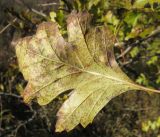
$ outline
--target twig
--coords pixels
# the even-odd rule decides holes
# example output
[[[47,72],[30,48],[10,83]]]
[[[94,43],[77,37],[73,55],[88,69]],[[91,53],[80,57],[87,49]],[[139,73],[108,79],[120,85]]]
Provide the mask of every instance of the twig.
[[[146,108],[123,108],[120,110],[129,111],[136,111],[134,112],[143,111],[154,110],[156,108],[150,107]],[[159,109],[158,107],[157,109]]]
[[[14,20],[7,25],[1,30],[0,29],[0,34],[1,34],[8,28],[13,24],[11,23],[14,23],[17,19],[16,17]]]
[[[130,47],[126,47],[128,48],[122,52],[117,58],[118,59],[125,56],[128,52],[130,52],[133,47],[134,46],[128,46]]]
[[[11,128],[9,128],[6,130],[5,133],[2,134],[1,137],[5,137],[8,133],[11,133],[11,134],[16,135],[18,131],[22,126],[26,126],[26,124],[28,124],[29,122],[33,121],[33,120],[36,116],[37,115],[37,112],[35,110],[33,110],[32,106],[29,106],[30,110],[34,114],[28,119],[26,121],[20,121],[18,125],[14,125],[14,126],[12,126]],[[12,133],[11,132],[12,132]]]
[[[12,93],[0,92],[0,95],[6,96],[10,96],[18,98],[23,98],[19,95],[13,94]]]
[[[59,3],[54,2],[50,3],[38,4],[38,6],[44,6],[42,7],[48,6],[59,5]]]
[[[30,118],[23,122],[20,122],[20,124],[18,125],[18,127],[15,129],[15,136],[20,128],[23,126],[23,127],[26,126],[26,124],[28,124],[29,122],[33,121],[33,120],[36,117],[37,112],[33,110],[32,106],[29,106],[30,110],[31,110],[31,112],[33,112],[33,115]],[[15,137],[16,137],[16,136]]]
[[[132,59],[129,60],[125,62],[123,62],[121,63],[120,61],[121,66],[125,66],[131,63],[132,61]]]
[[[48,16],[42,12],[38,11],[35,9],[31,8],[32,12],[33,12],[37,14],[46,18]]]
[[[20,4],[21,3],[28,9],[30,10],[28,11],[31,11],[41,16],[46,17],[48,16],[45,14],[44,13],[32,8],[27,4],[26,3],[24,0],[20,0]]]
[[[129,47],[118,56],[117,59],[118,59],[125,56],[128,52],[129,52],[137,45],[147,40],[160,34],[160,28],[159,26],[156,30],[152,31],[152,33],[148,36],[144,38],[142,38],[138,40],[137,40],[129,45]],[[125,42],[127,43],[123,43],[124,47],[126,45],[128,45],[129,41]]]

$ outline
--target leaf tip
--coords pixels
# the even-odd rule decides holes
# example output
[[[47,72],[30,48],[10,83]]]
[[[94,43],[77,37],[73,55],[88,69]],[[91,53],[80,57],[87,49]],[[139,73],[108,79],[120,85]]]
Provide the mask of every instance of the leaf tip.
[[[64,131],[64,128],[61,124],[57,123],[56,122],[56,127],[55,132],[60,132]]]
[[[32,90],[33,88],[31,84],[28,84],[21,95],[22,96],[25,103],[27,104],[31,103],[30,102],[35,96]]]

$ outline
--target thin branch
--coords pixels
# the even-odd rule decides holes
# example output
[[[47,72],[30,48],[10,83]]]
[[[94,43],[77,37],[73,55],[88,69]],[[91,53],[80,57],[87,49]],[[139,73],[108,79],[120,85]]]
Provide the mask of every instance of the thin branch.
[[[46,7],[47,6],[59,5],[59,3],[53,2],[51,3],[38,4],[38,6]]]
[[[137,45],[151,38],[155,37],[160,34],[160,28],[159,26],[156,30],[152,31],[152,33],[148,36],[144,38],[142,38],[138,40],[137,40],[134,42],[130,44],[127,44],[130,42],[128,41],[124,43],[123,42],[123,46],[128,45],[130,46],[120,54],[117,58],[118,59],[122,57],[123,57],[128,53]]]
[[[37,14],[38,15],[42,16],[46,18],[48,16],[42,12],[39,11],[33,8],[32,8],[27,4],[26,3],[24,0],[20,0],[20,4],[21,2],[28,10],[33,12]]]
[[[6,133],[4,133],[0,136],[4,137],[9,133],[13,134],[15,136],[20,128],[22,127],[26,127],[26,126],[29,122],[33,121],[37,114],[38,113],[34,110],[33,109],[31,105],[29,105],[30,111],[33,113],[31,117],[24,121],[20,121],[18,125],[15,125],[10,128],[9,128],[4,132]]]
[[[15,130],[15,135],[16,135],[18,131],[21,127],[25,127],[26,125],[27,124],[32,121],[33,121],[33,120],[36,116],[37,112],[33,110],[32,106],[29,106],[29,107],[31,111],[32,113],[33,111],[33,114],[30,118],[23,122],[20,122],[20,123],[16,129]]]
[[[46,18],[48,16],[42,12],[39,11],[35,9],[31,8],[31,11],[37,14]]]
[[[14,20],[7,25],[1,30],[0,29],[0,34],[1,34],[13,24],[17,19],[16,17]]]
[[[0,92],[0,96],[10,96],[18,98],[23,98],[19,95],[10,93],[3,92]]]
[[[135,111],[136,112],[141,111],[145,111],[154,110],[156,108],[150,107],[146,107],[148,108],[123,108],[120,110],[129,111]],[[158,106],[156,109],[159,109]]]

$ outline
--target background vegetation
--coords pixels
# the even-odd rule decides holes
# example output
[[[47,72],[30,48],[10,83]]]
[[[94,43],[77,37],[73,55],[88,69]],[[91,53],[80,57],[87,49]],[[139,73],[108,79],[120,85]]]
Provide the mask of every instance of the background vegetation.
[[[26,0],[0,0],[0,136],[3,137],[56,137],[66,136],[71,137],[90,137],[88,136],[97,137],[160,137],[160,94],[145,93],[140,91],[132,93],[133,92],[128,92],[112,100],[96,117],[92,125],[90,125],[85,129],[79,126],[69,133],[54,133],[54,127],[56,118],[55,115],[60,105],[64,100],[63,96],[54,101],[50,104],[44,107],[39,107],[35,101],[29,105],[24,104],[20,95],[26,84],[21,73],[19,72],[14,49],[17,39],[34,33],[37,25],[44,21],[57,21],[59,24],[63,33],[66,33],[66,24],[65,20],[68,14],[73,10],[80,11],[84,11],[86,10],[93,14],[94,22],[95,25],[101,25],[106,24],[117,37],[117,43],[115,46],[115,53],[117,60],[124,71],[130,77],[138,83],[148,87],[160,89],[160,8],[160,2],[156,0],[94,0]]]

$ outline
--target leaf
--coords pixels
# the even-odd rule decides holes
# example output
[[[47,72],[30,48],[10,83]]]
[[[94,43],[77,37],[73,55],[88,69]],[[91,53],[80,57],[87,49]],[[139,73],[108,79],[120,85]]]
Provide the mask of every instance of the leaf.
[[[88,13],[80,13],[72,12],[69,16],[67,20],[68,41],[63,38],[58,28],[57,22],[47,22],[40,24],[35,35],[21,39],[16,46],[16,52],[20,69],[28,83],[25,89],[23,96],[25,102],[28,103],[35,97],[40,105],[46,105],[59,95],[67,90],[73,90],[69,98],[64,103],[57,114],[58,118],[56,125],[56,131],[60,132],[64,130],[70,131],[80,123],[84,127],[91,123],[97,114],[111,99],[129,90],[141,90],[159,92],[159,91],[153,89],[149,89],[135,84],[122,72],[115,59],[113,51],[113,46],[115,42],[115,37],[106,26],[95,27],[90,25],[91,17]]]
[[[125,18],[124,19],[124,20],[127,24],[132,26],[136,26],[139,19],[140,17],[141,19],[142,15],[141,13],[133,12],[128,12]]]
[[[57,14],[53,11],[49,13],[51,21],[54,22],[55,22],[56,15]]]
[[[150,4],[152,7],[154,3],[159,3],[159,0],[136,0],[133,6],[135,8],[143,8],[146,4]]]
[[[92,7],[93,6],[99,5],[97,4],[101,1],[99,0],[93,0],[91,1],[89,0],[87,4],[87,7],[89,8],[86,8],[90,10]]]

